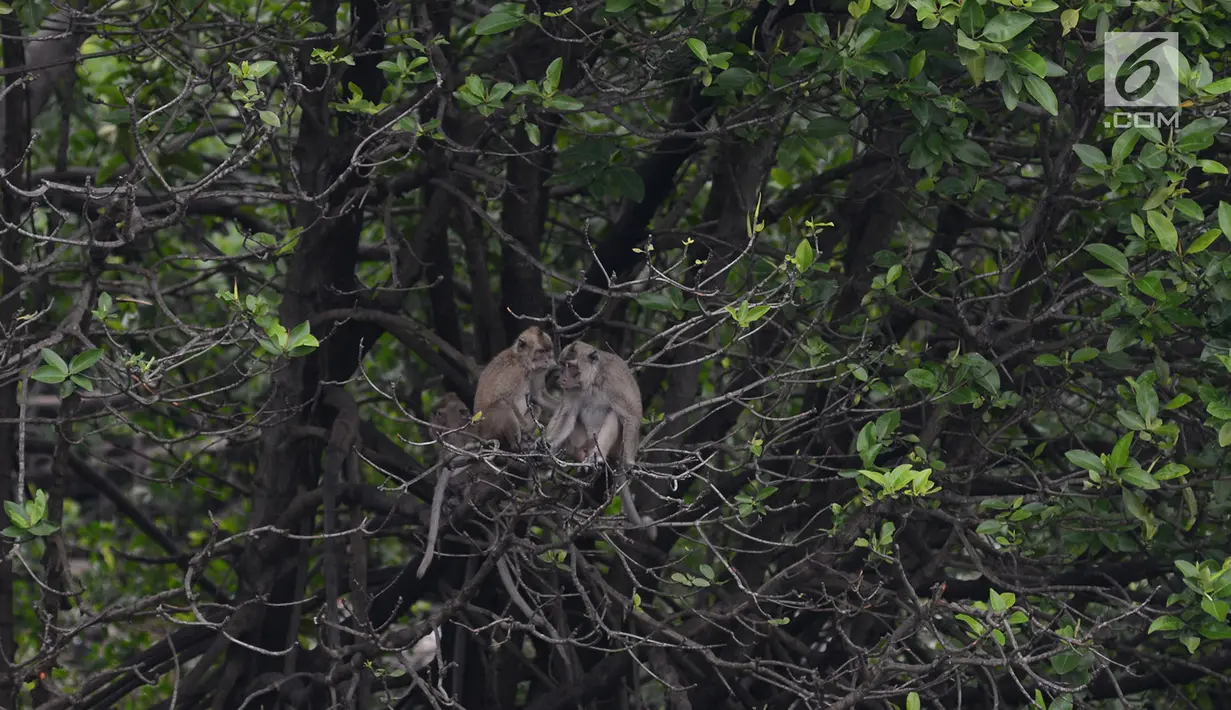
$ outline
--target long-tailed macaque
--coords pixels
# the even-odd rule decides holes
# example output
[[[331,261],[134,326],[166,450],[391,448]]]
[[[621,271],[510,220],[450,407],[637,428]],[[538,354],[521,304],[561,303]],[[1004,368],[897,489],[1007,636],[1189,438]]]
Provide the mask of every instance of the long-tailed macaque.
[[[477,384],[473,410],[483,413],[477,425],[478,434],[485,439],[498,439],[508,450],[523,451],[529,449],[528,442],[535,428],[536,410],[554,411],[558,404],[546,391],[545,379],[547,374],[555,365],[553,345],[550,338],[538,327],[532,326],[522,332],[512,346],[498,353],[484,369]]]
[[[464,448],[468,438],[464,432],[459,430],[471,421],[471,414],[469,409],[457,394],[449,392],[438,403],[433,412],[431,419],[432,427],[440,437],[442,442],[438,456],[439,470],[430,509],[429,528],[422,561],[416,573],[417,578],[423,577],[434,555],[444,500],[453,472],[452,464],[459,454],[449,447]]]
[[[627,474],[635,462],[643,407],[637,383],[625,362],[615,354],[600,350],[582,342],[575,342],[562,349],[559,360],[560,366],[559,385],[562,390],[562,397],[547,427],[546,436],[549,447],[554,451],[563,449],[570,457],[593,464],[607,462],[616,454],[615,481],[626,515],[635,525],[644,526],[651,539],[656,538],[656,530],[636,510],[633,494],[627,484]]]

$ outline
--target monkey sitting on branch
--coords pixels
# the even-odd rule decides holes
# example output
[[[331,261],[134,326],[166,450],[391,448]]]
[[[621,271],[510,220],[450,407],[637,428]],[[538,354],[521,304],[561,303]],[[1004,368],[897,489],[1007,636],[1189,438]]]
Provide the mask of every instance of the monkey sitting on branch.
[[[510,451],[523,452],[531,449],[538,411],[553,412],[559,404],[546,392],[546,374],[555,367],[554,348],[551,340],[539,327],[531,326],[522,332],[510,347],[498,353],[484,369],[477,384],[473,409],[483,415],[477,425],[477,433],[486,440],[497,440]]]
[[[614,479],[626,516],[637,526],[644,527],[650,539],[656,539],[656,528],[638,513],[626,476],[634,464],[638,446],[643,408],[637,383],[624,360],[615,354],[597,349],[583,342],[575,342],[564,348],[559,357],[560,371],[558,382],[563,394],[548,424],[545,436],[551,451],[564,451],[569,457],[593,466],[610,461],[613,452],[618,454]]]
[[[546,392],[546,374],[555,367],[554,347],[550,338],[539,327],[531,326],[522,332],[510,347],[497,354],[483,370],[476,387],[474,410],[482,415],[474,428],[479,438],[485,441],[495,440],[503,449],[520,452],[531,450],[538,411],[553,412],[558,403]],[[453,459],[457,454],[444,445],[439,458],[442,466],[431,503],[428,536],[422,561],[417,571],[417,578],[423,577],[433,558],[446,490],[453,475]],[[459,429],[472,419],[470,411],[455,394],[450,393],[441,402],[433,414],[433,427],[449,430]],[[460,448],[466,437],[459,432],[441,437],[442,441]]]

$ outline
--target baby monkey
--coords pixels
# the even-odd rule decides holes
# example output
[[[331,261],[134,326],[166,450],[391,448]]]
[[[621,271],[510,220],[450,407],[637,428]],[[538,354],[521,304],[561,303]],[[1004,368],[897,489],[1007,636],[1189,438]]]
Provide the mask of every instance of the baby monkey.
[[[429,528],[422,561],[416,573],[417,578],[422,578],[430,564],[434,555],[445,496],[453,474],[453,465],[460,453],[449,447],[465,448],[470,437],[462,430],[471,420],[471,411],[456,393],[448,392],[437,404],[431,418],[432,429],[436,430],[442,441],[438,456],[439,469],[430,509]]]
[[[552,340],[539,327],[531,326],[522,332],[511,346],[497,354],[485,368],[478,381],[473,408],[484,415],[477,425],[478,433],[482,438],[499,440],[510,451],[524,451],[529,450],[538,412],[544,410],[550,414],[559,404],[546,392],[545,377],[555,364]]]
[[[656,539],[656,529],[645,521],[636,509],[633,494],[627,485],[627,472],[633,466],[637,451],[643,407],[637,383],[625,362],[615,354],[597,349],[583,342],[575,342],[564,348],[560,355],[559,385],[564,393],[547,427],[546,438],[551,451],[563,449],[570,457],[593,465],[608,461],[616,453],[615,482],[629,520],[639,526],[643,526],[651,539]]]

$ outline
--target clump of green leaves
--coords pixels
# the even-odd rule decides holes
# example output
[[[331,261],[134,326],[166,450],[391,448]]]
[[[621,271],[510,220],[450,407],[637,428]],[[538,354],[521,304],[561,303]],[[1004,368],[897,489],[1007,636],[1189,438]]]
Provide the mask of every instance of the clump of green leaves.
[[[22,540],[51,535],[58,530],[60,526],[50,523],[46,519],[48,496],[44,490],[36,490],[34,497],[25,501],[24,505],[10,500],[4,501],[4,507],[9,519],[10,525],[1,531],[6,537]]]
[[[275,61],[263,60],[252,63],[245,61],[240,64],[228,63],[229,72],[239,86],[232,93],[231,98],[241,104],[245,110],[253,110],[256,104],[264,99],[266,95],[258,86],[256,81],[270,72],[277,66]],[[281,126],[281,121],[275,112],[268,110],[259,110],[258,115],[262,122],[272,127],[277,128]]]
[[[319,342],[310,332],[310,322],[304,321],[289,332],[274,316],[272,307],[262,296],[250,294],[241,299],[237,286],[231,291],[220,291],[216,296],[225,303],[240,312],[262,329],[266,337],[256,339],[264,351],[273,356],[288,357],[300,357],[308,354],[319,348]]]
[[[60,397],[68,397],[77,388],[93,392],[93,382],[83,374],[103,356],[102,348],[95,348],[84,351],[73,358],[70,364],[53,351],[45,348],[41,352],[44,363],[33,373],[32,378],[38,381],[50,384],[60,384]]]

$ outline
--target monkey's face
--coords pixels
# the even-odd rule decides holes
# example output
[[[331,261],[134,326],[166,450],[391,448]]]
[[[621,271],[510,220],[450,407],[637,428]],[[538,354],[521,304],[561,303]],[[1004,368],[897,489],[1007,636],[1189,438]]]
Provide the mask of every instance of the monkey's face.
[[[555,366],[555,359],[551,340],[541,329],[532,326],[521,333],[514,345],[515,350],[527,365],[528,369],[538,371],[546,371]]]
[[[570,345],[561,353],[559,383],[560,387],[565,390],[579,390],[593,385],[594,376],[597,370],[599,355],[598,351],[587,344],[578,342]]]
[[[441,401],[434,410],[432,419],[434,424],[451,427],[459,426],[471,418],[469,407],[455,393],[449,392]]]

